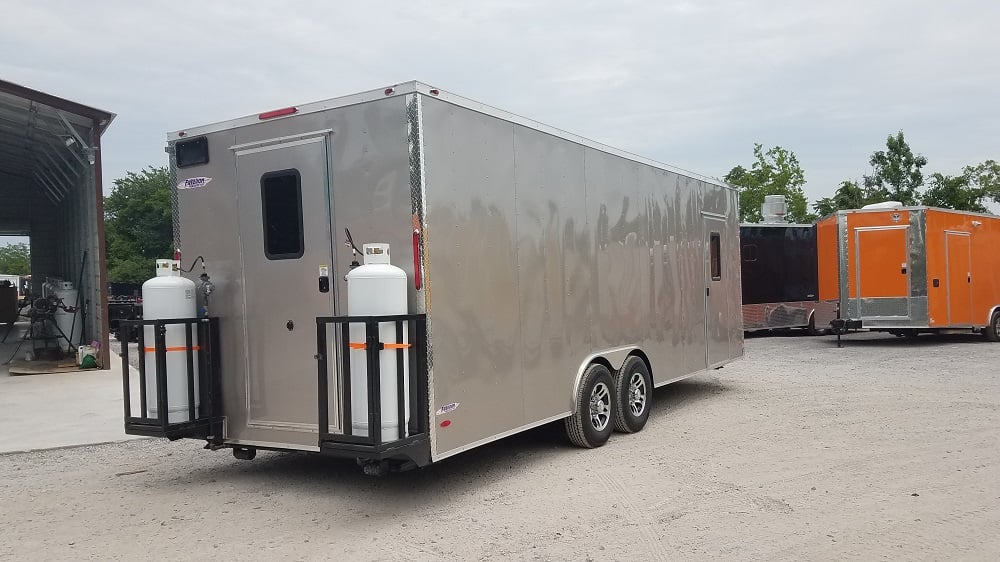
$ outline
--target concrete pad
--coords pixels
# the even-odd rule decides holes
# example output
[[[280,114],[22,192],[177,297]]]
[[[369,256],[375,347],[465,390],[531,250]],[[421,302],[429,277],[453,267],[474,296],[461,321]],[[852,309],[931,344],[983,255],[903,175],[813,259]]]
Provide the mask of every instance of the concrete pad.
[[[123,397],[121,359],[112,352],[110,369],[20,376],[10,376],[7,365],[0,365],[0,453],[82,445],[135,439],[123,432]],[[19,340],[13,333],[6,343],[0,346],[0,363],[6,362],[13,352]],[[19,355],[26,349],[30,349],[30,342],[25,342]]]

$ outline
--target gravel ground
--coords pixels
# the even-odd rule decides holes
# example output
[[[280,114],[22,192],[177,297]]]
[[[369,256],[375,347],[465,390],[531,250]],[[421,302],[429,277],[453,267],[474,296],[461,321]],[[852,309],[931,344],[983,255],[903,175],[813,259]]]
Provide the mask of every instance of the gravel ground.
[[[1000,346],[969,337],[902,339],[863,334],[851,336],[841,350],[828,338],[782,337],[748,339],[746,360],[656,391],[656,406],[643,433],[615,436],[603,449],[579,450],[565,444],[558,423],[500,441],[415,472],[368,478],[352,463],[303,454],[261,453],[253,462],[237,461],[228,452],[203,452],[197,442],[151,440],[0,456],[0,558],[19,560],[88,559],[138,559],[196,560],[214,557],[243,560],[477,560],[860,559],[993,560],[1000,551],[1000,380]]]

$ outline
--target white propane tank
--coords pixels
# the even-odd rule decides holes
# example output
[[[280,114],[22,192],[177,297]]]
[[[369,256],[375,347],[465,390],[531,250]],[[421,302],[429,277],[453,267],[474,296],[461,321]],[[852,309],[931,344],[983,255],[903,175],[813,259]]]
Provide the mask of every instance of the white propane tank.
[[[65,337],[60,336],[58,340],[60,348],[63,352],[69,351],[71,341],[77,334],[73,334],[74,329],[83,327],[74,324],[75,312],[69,312],[60,307],[54,312],[54,318],[56,325]],[[77,298],[78,292],[74,287],[73,283],[62,281],[52,281],[50,286],[53,295],[57,298],[61,300],[63,307],[71,308],[77,306]]]
[[[176,260],[156,260],[156,277],[148,280],[142,285],[143,313],[144,320],[196,318],[195,282],[181,276],[180,262]],[[184,324],[166,325],[165,345],[166,349],[167,405],[169,423],[189,421],[188,404],[186,341]],[[153,326],[144,326],[144,354],[146,381],[147,408],[149,417],[156,418],[158,413],[156,380],[155,337]],[[195,407],[199,407],[198,366],[197,359],[194,363]],[[192,327],[192,345],[197,348],[197,331]]]
[[[407,314],[407,277],[403,270],[390,264],[389,244],[376,243],[363,245],[364,264],[347,273],[348,315],[353,316],[392,315]],[[396,441],[399,437],[396,355],[398,351],[393,348],[380,351],[381,437],[382,442]],[[353,435],[368,436],[368,417],[367,366],[365,349],[351,349],[351,406]],[[403,342],[397,342],[395,324],[391,322],[379,324],[379,340],[384,343],[408,343],[407,329],[403,335]],[[365,324],[351,324],[349,331],[350,343],[365,343]],[[404,423],[409,421],[409,381],[407,360],[403,368],[405,413],[407,418]]]

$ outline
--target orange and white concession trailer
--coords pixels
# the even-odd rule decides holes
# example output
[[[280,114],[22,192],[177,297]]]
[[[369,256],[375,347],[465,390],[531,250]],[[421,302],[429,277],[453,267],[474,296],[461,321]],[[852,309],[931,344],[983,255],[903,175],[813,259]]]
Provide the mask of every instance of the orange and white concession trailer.
[[[950,331],[970,331],[983,333],[991,342],[1000,340],[1000,217],[990,215],[926,207],[905,207],[889,202],[855,210],[839,211],[817,222],[820,299],[838,299],[840,316],[832,324],[838,334],[853,329],[884,331],[903,336]]]

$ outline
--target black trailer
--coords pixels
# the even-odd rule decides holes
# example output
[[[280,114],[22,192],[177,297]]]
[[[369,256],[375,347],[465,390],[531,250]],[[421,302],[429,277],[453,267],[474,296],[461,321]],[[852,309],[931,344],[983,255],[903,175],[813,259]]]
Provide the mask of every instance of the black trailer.
[[[836,303],[819,301],[816,232],[814,225],[782,223],[759,223],[740,225],[743,323],[745,331],[793,328],[807,328],[814,332],[817,326],[827,326],[836,315]]]
[[[121,320],[142,320],[141,284],[135,283],[113,282],[108,284],[108,312],[109,330],[115,339],[122,341],[123,336]],[[137,338],[134,330],[129,339],[133,341]]]

